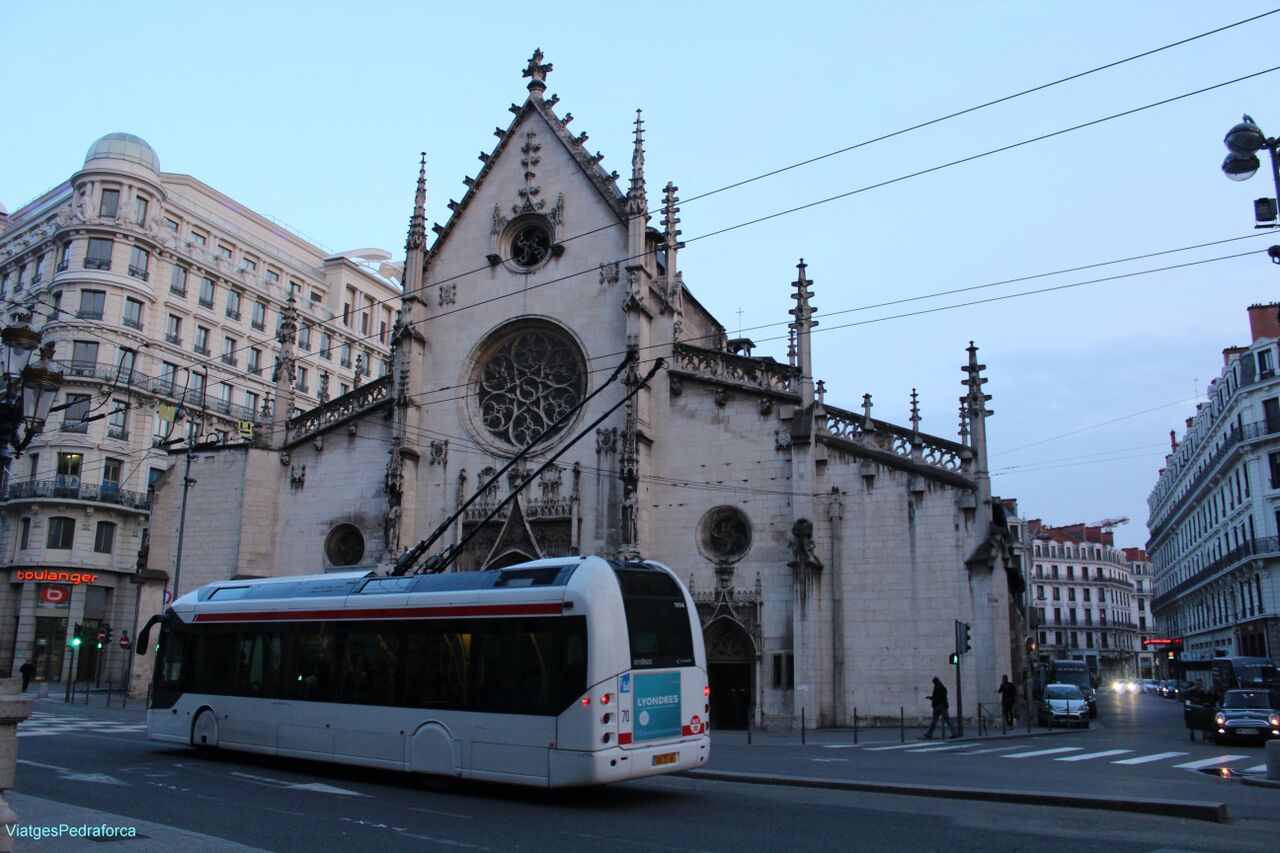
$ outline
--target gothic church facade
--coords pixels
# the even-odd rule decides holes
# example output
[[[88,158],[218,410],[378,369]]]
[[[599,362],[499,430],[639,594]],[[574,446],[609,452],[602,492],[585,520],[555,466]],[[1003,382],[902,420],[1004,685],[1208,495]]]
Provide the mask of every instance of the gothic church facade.
[[[827,405],[811,361],[814,285],[802,260],[790,288],[793,342],[787,363],[751,355],[750,341],[732,340],[681,279],[677,188],[666,184],[651,226],[642,122],[637,112],[630,179],[625,193],[545,96],[548,65],[537,51],[525,71],[527,94],[445,223],[427,234],[425,161],[418,177],[390,375],[292,419],[292,321],[282,322],[273,423],[250,443],[196,449],[192,456],[193,512],[186,514],[181,592],[221,578],[337,571],[355,565],[387,566],[474,497],[472,506],[443,531],[440,548],[467,539],[450,571],[468,571],[548,556],[584,553],[652,558],[672,566],[691,588],[705,630],[715,720],[723,726],[849,725],[853,718],[927,717],[930,679],[946,672],[958,620],[971,625],[972,651],[961,662],[966,691],[989,698],[1003,674],[1017,675],[1024,622],[1016,604],[1021,583],[1010,554],[1000,501],[989,492],[985,425],[989,412],[976,347],[968,348],[959,435],[951,440],[921,433],[915,406],[908,426],[873,419],[869,399],[859,413]],[[176,557],[182,485],[176,476],[158,487],[148,568],[168,571]],[[493,484],[490,476],[540,434],[538,448]],[[513,501],[498,510],[499,501],[527,479]],[[560,416],[590,397],[564,424]]]

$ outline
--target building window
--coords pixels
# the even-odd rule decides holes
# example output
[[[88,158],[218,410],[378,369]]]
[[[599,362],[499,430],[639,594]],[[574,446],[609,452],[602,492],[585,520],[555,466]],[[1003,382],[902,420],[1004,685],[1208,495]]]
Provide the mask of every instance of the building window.
[[[20,523],[19,550],[27,550],[30,546],[31,517],[23,517]]]
[[[351,323],[351,304],[348,302],[343,304],[343,325],[350,327]]]
[[[308,389],[307,384],[308,375],[306,367],[297,367],[297,377],[296,386],[297,390],[307,393]]]
[[[257,393],[250,391],[246,391],[244,397],[244,404],[246,409],[251,413],[255,414],[258,412],[259,404],[259,396]]]
[[[367,312],[362,312],[360,326],[361,324],[361,334],[367,336],[369,331],[369,316]]]
[[[106,292],[97,290],[82,290],[80,307],[77,313],[77,318],[91,320],[101,320],[104,316]]]
[[[257,261],[247,256],[242,259],[243,268],[250,272],[256,272],[257,268]]]
[[[78,376],[94,376],[96,372],[99,344],[95,341],[78,341],[73,341],[71,368],[71,374]]]
[[[116,526],[113,522],[101,521],[97,523],[95,535],[94,552],[99,553],[108,554],[112,553],[113,549]]]
[[[327,332],[322,332],[320,340],[320,348],[319,353],[321,357],[326,360],[331,360],[332,354],[332,342],[331,335]]]
[[[229,413],[231,402],[232,387],[230,383],[222,382],[219,386],[219,409],[225,413]],[[225,442],[225,434],[222,440]]]
[[[298,336],[297,341],[299,349],[303,351],[309,351],[310,347],[310,327],[306,325],[300,325],[298,331]]]
[[[136,196],[136,211],[135,224],[139,226],[145,226],[148,209],[148,200],[141,196]]]
[[[229,290],[227,295],[226,316],[232,319],[239,320],[240,316],[242,296],[238,291],[233,290]]]
[[[58,516],[54,516],[49,519],[47,543],[47,549],[69,550],[73,547],[75,524],[74,518]]]
[[[104,459],[101,488],[105,492],[113,492],[118,490],[120,483],[123,466],[122,460],[108,457]]]
[[[113,218],[117,216],[119,203],[120,191],[113,189],[104,189],[101,194],[100,213],[100,217],[106,217]]]
[[[207,244],[207,239],[205,235],[193,229],[190,235],[190,239],[193,244],[203,247]]]
[[[215,288],[213,280],[207,277],[202,278],[199,299],[199,305],[206,308],[212,308],[214,303]]]
[[[180,297],[186,297],[187,271],[185,268],[175,264],[172,268],[171,273],[170,292]]]
[[[177,345],[181,345],[181,333],[182,319],[175,315],[169,314],[167,320],[165,338],[167,342]]]
[[[113,400],[111,404],[114,408],[108,416],[107,437],[126,441],[128,437],[127,426],[127,416],[128,406],[124,401]]]
[[[142,315],[143,303],[135,299],[127,297],[125,301],[125,308],[123,318],[124,325],[138,330],[142,330]]]
[[[192,401],[195,406],[203,406],[207,377],[204,373],[189,372],[189,392],[184,396]],[[192,430],[195,426],[192,420],[188,419],[188,428]]]
[[[111,258],[113,246],[113,241],[109,239],[89,238],[88,247],[84,264],[85,269],[109,270],[111,266]]]
[[[311,291],[309,294],[309,301],[315,303],[319,303],[323,301],[323,295],[317,291]],[[299,289],[301,288],[295,285],[295,289]]]
[[[234,366],[238,363],[235,354],[238,348],[238,342],[234,337],[225,336],[221,359],[223,363]]]
[[[261,375],[262,369],[261,362],[262,350],[255,348],[250,348],[246,369],[249,373],[255,375]]]
[[[163,394],[172,394],[176,380],[177,366],[175,363],[163,362],[162,364],[160,380],[160,389]]]
[[[385,321],[380,323],[379,336],[379,342],[386,344],[387,329],[387,325]]]
[[[169,230],[176,233],[179,229],[179,222],[176,220],[165,216],[164,223],[165,227]]]
[[[780,653],[772,655],[772,685],[774,689],[789,690],[794,689],[794,656],[789,653]]]
[[[255,302],[252,311],[251,323],[253,327],[258,330],[265,330],[266,305],[261,302]]]
[[[1258,351],[1256,355],[1259,373],[1260,377],[1268,377],[1274,374],[1273,352],[1269,347]]]
[[[48,254],[46,253],[41,255],[37,260],[34,274],[32,280],[32,285],[42,282],[47,263]]]
[[[266,271],[265,277],[269,284],[278,284],[280,280],[280,273],[269,268]]]
[[[217,246],[216,251],[217,255],[226,259],[231,259],[233,256],[233,250],[227,245],[219,243]]]
[[[62,246],[57,270],[62,271],[67,269],[69,265],[72,243],[73,242],[69,240]]]
[[[343,343],[340,350],[341,354],[340,363],[342,367],[350,367],[352,362],[351,359],[351,345],[348,343]]]
[[[208,328],[198,325],[196,329],[194,347],[194,351],[201,355],[208,356],[211,352],[208,347],[210,330]]]
[[[89,425],[83,421],[89,413],[90,395],[83,394],[67,393],[61,430],[64,432],[87,433]]]

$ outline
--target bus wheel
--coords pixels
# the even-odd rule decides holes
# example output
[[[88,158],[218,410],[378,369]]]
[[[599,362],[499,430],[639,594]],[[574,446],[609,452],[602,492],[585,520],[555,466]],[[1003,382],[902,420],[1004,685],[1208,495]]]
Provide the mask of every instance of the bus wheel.
[[[207,707],[199,711],[193,724],[191,741],[192,745],[200,749],[216,748],[218,744],[218,726],[216,714]]]

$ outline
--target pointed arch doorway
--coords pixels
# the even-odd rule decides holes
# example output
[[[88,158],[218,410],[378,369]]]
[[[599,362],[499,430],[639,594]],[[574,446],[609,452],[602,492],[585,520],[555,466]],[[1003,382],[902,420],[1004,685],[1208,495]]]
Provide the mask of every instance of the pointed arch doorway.
[[[719,729],[746,729],[752,713],[756,659],[755,646],[749,634],[740,623],[727,617],[721,617],[711,622],[704,630],[710,690],[710,717],[712,725]]]

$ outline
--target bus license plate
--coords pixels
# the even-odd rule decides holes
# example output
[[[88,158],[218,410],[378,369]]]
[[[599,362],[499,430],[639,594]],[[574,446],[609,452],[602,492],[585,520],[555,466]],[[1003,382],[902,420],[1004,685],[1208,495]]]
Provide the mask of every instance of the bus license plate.
[[[1236,730],[1236,734],[1244,736],[1247,735],[1255,735],[1259,734],[1259,730],[1254,728],[1240,728]]]
[[[669,753],[657,754],[652,757],[652,766],[658,766],[676,763],[678,759],[678,752],[671,752]]]

